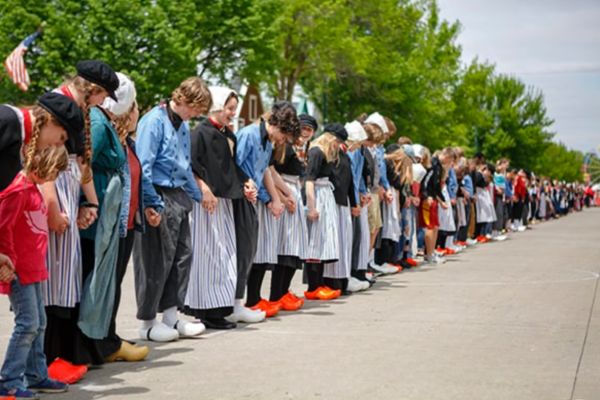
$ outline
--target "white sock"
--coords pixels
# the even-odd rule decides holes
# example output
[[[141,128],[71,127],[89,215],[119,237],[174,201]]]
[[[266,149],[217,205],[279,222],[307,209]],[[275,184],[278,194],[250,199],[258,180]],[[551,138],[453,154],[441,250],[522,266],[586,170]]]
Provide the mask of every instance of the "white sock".
[[[163,315],[162,322],[168,326],[173,327],[176,323],[178,319],[177,311],[177,307],[173,306],[163,311]]]
[[[142,329],[147,330],[153,327],[157,322],[156,318],[152,320],[142,320]]]
[[[371,249],[369,252],[369,263],[373,262],[374,260],[374,249]]]
[[[243,299],[235,299],[234,310],[236,309],[240,309],[244,308],[244,304]]]

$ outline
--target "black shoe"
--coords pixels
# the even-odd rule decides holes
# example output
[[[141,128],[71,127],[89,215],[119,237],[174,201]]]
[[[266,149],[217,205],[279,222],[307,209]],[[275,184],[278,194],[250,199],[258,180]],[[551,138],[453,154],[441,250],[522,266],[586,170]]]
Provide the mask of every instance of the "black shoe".
[[[202,321],[206,328],[211,329],[222,330],[226,330],[233,329],[237,327],[237,324],[233,322],[228,321],[223,318],[211,318],[209,319],[203,319]]]

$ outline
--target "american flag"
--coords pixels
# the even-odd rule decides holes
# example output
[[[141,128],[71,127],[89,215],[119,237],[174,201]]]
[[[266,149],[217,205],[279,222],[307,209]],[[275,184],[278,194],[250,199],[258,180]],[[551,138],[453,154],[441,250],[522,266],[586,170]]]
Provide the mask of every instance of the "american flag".
[[[5,61],[5,66],[8,74],[16,85],[23,91],[27,91],[30,81],[23,57],[25,53],[34,40],[40,35],[40,31],[37,31],[29,36],[20,43],[7,58]]]

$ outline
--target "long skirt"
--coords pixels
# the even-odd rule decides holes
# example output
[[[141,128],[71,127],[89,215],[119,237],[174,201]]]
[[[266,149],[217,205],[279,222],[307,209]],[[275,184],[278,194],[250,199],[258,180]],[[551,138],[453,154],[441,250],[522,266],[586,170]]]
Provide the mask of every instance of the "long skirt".
[[[352,241],[353,237],[352,220],[350,208],[346,206],[338,205],[339,227],[339,239],[340,257],[338,261],[333,263],[326,263],[324,266],[324,277],[328,278],[341,279],[350,278],[352,255]]]
[[[316,209],[319,213],[319,218],[315,221],[308,221],[309,241],[308,245],[307,260],[314,262],[333,262],[338,260],[340,256],[339,241],[339,222],[338,211],[334,197],[332,185],[326,177],[315,181],[315,195]]]
[[[361,236],[359,252],[358,259],[358,265],[357,270],[366,270],[368,266],[369,259],[370,245],[370,234],[368,218],[368,212],[367,207],[362,207],[360,217],[360,230]]]
[[[234,303],[237,277],[237,265],[236,242],[232,200],[223,198],[218,198],[216,210],[211,214],[198,203],[194,203],[191,219],[191,230],[193,254],[189,280],[185,299],[186,313],[201,317],[194,311],[233,307]]]
[[[307,258],[308,240],[308,230],[305,209],[303,205],[300,181],[299,177],[287,175],[282,175],[282,178],[289,188],[296,202],[296,208],[294,213],[289,213],[285,210],[280,218],[279,225],[278,256],[288,256],[297,257],[303,260]]]
[[[77,224],[81,186],[80,182],[81,174],[75,156],[70,156],[68,169],[60,174],[55,183],[61,213],[66,214],[69,220],[69,226],[63,234],[58,234],[54,232],[49,232],[47,254],[48,280],[42,283],[45,305],[70,308],[74,308],[81,298],[82,271],[81,250],[79,231]]]
[[[279,224],[279,220],[275,218],[265,204],[259,201],[257,204],[258,228],[258,232],[257,251],[253,263],[256,264],[277,264],[278,258]]]

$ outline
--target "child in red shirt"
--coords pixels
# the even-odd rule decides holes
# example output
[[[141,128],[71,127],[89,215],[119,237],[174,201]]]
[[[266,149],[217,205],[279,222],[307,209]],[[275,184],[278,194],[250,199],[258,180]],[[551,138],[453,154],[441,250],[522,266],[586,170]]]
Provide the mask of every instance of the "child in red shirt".
[[[47,213],[44,201],[37,185],[56,179],[60,171],[66,169],[68,158],[66,148],[52,146],[39,151],[32,147],[26,153],[24,168],[0,195],[0,254],[4,254],[13,262],[15,278],[8,281],[0,282],[0,293],[8,294],[12,309],[15,314],[15,327],[7,349],[4,362],[0,371],[0,396],[14,396],[20,398],[36,398],[35,394],[28,389],[43,392],[62,392],[68,390],[66,385],[48,378],[46,360],[43,349],[44,333],[46,322],[41,286],[41,282],[47,279],[46,255],[48,236]]]

